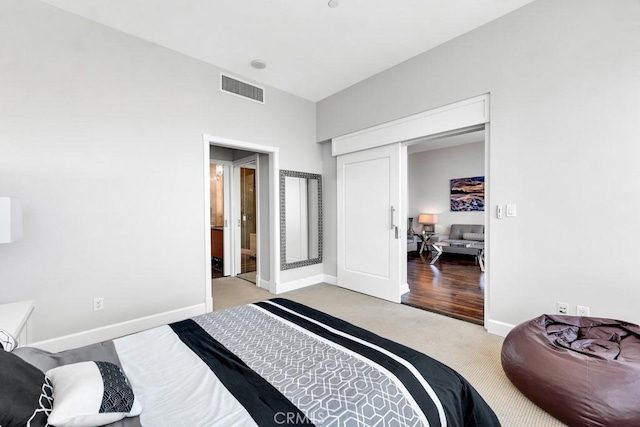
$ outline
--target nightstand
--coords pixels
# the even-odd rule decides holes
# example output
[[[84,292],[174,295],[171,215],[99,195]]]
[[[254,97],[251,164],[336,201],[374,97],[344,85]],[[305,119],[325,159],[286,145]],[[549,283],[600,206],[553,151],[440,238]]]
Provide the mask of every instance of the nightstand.
[[[31,335],[31,330],[30,317],[34,308],[34,304],[32,300],[24,301],[4,304],[0,304],[0,329],[4,329],[16,338],[18,346],[23,346],[30,343]]]

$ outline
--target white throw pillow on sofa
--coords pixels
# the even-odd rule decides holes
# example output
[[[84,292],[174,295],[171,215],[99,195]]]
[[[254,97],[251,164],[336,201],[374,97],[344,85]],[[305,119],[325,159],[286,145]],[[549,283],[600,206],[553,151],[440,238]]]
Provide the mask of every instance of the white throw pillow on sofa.
[[[470,233],[463,233],[463,240],[482,241],[484,241],[484,234],[482,233],[474,233],[468,232]]]

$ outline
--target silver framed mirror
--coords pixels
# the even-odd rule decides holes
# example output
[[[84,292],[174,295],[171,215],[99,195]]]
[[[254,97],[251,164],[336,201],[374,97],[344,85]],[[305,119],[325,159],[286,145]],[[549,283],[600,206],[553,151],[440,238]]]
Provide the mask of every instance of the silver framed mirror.
[[[321,263],[323,258],[322,175],[316,174],[285,170],[280,170],[280,230],[281,270],[286,270]]]

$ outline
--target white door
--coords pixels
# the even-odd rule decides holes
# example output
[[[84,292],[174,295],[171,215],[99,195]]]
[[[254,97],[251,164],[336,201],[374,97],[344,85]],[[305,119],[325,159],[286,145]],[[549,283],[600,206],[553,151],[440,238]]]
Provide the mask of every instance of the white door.
[[[233,243],[232,246],[232,252],[233,262],[230,274],[235,276],[241,273],[241,239],[242,217],[241,203],[240,182],[240,173],[241,167],[234,164],[233,168],[232,199],[232,229],[231,234]]]
[[[338,200],[337,204],[338,218],[338,282],[339,286],[380,298],[399,303],[402,285],[402,245],[406,238],[406,225],[405,214],[401,205],[401,168],[401,144],[397,143],[338,156],[337,161]]]
[[[233,259],[231,250],[232,246],[231,242],[232,240],[231,226],[232,222],[231,201],[231,181],[232,183],[231,166],[227,162],[224,166],[223,177],[224,177],[223,184],[224,188],[223,203],[224,218],[223,239],[223,252],[224,256],[223,269],[223,276],[227,276],[231,275],[232,269]]]
[[[257,171],[257,157],[253,155],[234,162],[233,171],[232,200],[233,220],[233,239],[234,245],[233,254],[234,262],[231,274],[252,281],[257,276],[259,265],[257,261],[257,231],[256,227],[257,215],[255,208],[257,194],[254,185],[243,185],[244,180],[241,175],[243,169],[253,169]],[[255,203],[249,203],[250,199]],[[253,176],[257,178],[257,174]]]

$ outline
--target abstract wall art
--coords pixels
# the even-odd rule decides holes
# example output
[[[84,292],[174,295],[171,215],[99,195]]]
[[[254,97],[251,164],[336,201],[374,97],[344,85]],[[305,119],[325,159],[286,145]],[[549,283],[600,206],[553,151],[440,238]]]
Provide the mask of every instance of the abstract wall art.
[[[485,197],[484,186],[484,176],[479,176],[475,177],[450,179],[450,197],[451,211],[484,211],[484,201]]]

